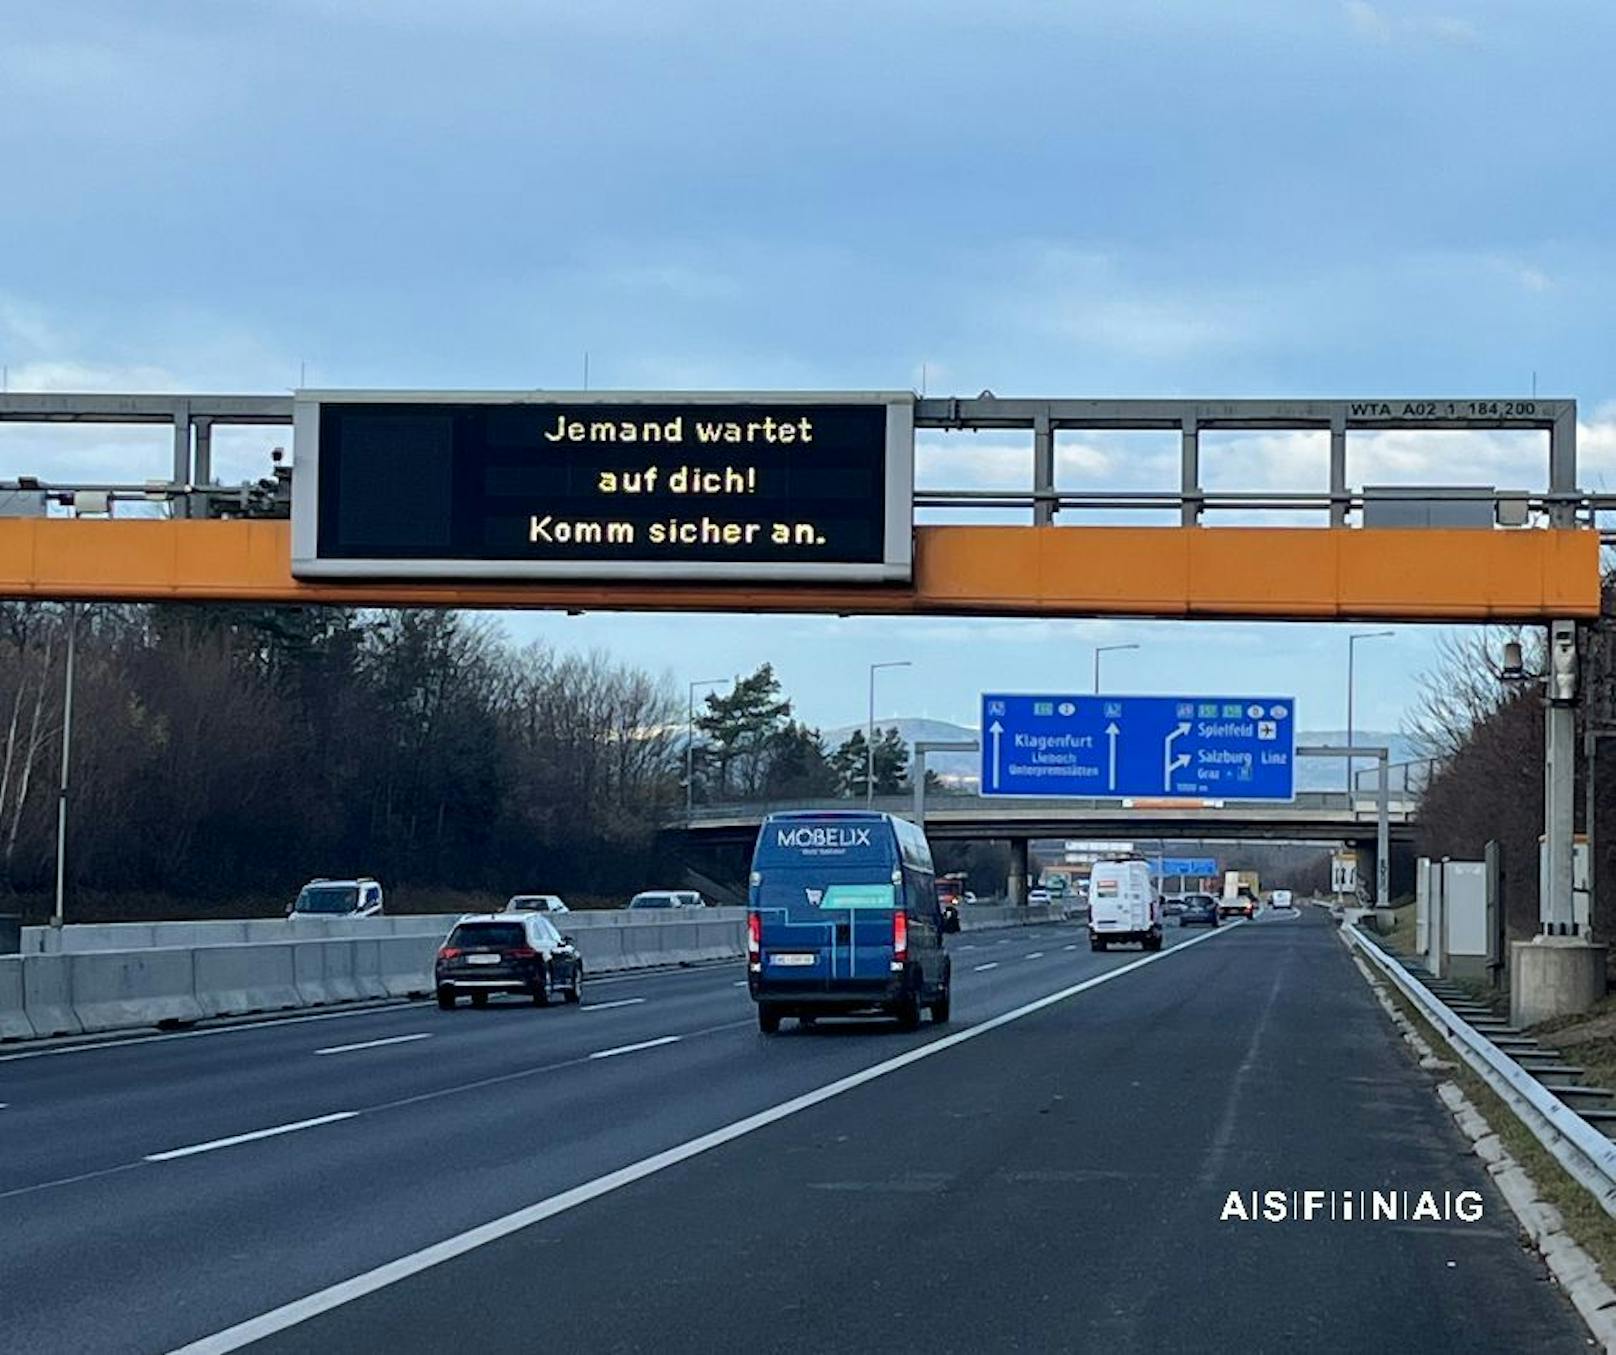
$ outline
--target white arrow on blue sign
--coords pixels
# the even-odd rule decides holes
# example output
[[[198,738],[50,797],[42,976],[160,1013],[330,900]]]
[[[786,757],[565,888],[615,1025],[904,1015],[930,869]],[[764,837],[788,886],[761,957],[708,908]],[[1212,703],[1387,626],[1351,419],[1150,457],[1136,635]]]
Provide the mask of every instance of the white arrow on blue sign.
[[[1294,800],[1295,704],[1294,697],[1194,697],[990,694],[982,696],[982,750],[981,793],[988,796],[1179,797],[1260,800]]]

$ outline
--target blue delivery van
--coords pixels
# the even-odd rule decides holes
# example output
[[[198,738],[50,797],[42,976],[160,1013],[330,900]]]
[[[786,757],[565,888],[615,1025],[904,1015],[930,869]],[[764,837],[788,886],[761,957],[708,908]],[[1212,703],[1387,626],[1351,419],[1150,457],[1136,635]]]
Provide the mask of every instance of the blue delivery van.
[[[907,1029],[917,1028],[924,1007],[937,1023],[948,1021],[951,995],[951,963],[944,949],[945,919],[937,898],[933,862],[922,830],[889,814],[852,811],[808,811],[771,814],[760,828],[750,873],[748,925],[748,980],[762,1032],[773,1035],[787,1015],[809,1024],[819,1015],[887,1014]],[[957,931],[957,917],[945,926]]]

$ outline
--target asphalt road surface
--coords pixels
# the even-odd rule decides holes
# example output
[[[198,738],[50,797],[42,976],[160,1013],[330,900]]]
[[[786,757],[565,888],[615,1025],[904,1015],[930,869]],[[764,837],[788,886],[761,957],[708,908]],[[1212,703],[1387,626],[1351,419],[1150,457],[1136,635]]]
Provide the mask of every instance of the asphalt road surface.
[[[122,1041],[90,1049],[0,1056],[0,1350],[26,1352],[298,1351],[961,1351],[1585,1351],[1582,1324],[1518,1239],[1513,1219],[1369,994],[1322,914],[1307,911],[1209,931],[1169,929],[1167,951],[1090,953],[1080,927],[1056,925],[954,936],[955,1022],[905,1035],[886,1025],[831,1021],[761,1037],[739,966],[592,981],[582,1008],[508,1004],[446,1013],[420,1004]],[[1230,1190],[1480,1190],[1480,1222],[1221,1221]]]

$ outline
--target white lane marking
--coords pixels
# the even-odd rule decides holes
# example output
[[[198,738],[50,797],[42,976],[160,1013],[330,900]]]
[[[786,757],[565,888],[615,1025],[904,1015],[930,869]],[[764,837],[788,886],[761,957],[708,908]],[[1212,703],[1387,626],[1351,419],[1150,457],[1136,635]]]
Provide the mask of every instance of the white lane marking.
[[[743,979],[735,982],[732,986],[737,987],[746,987],[748,984],[748,980]]]
[[[344,1111],[309,1119],[148,1155],[143,1159],[148,1162],[164,1162],[237,1145],[242,1143],[264,1139],[357,1117],[358,1111]]]
[[[1030,953],[1025,956],[1026,960],[1033,960],[1043,958],[1045,953],[1040,951]]]
[[[974,966],[974,972],[981,972],[996,969],[998,966],[998,962],[990,962]]]
[[[1074,944],[1068,944],[1063,947],[1063,951],[1075,951],[1078,947]]]
[[[584,1004],[581,1010],[588,1011],[599,1011],[641,1004],[647,1000],[643,997],[634,997],[604,1002],[593,1002]]]
[[[597,1060],[679,1042],[683,1036],[667,1036],[592,1053],[587,1057],[592,1060]]]
[[[432,1038],[432,1033],[422,1032],[322,1048],[314,1050],[315,1056],[327,1056],[422,1040]]]
[[[918,1047],[526,1207],[180,1347],[168,1355],[224,1355],[302,1323],[721,1146],[1054,1005],[1226,933],[1226,929],[1216,929],[1170,949],[1148,953],[1135,960]]]

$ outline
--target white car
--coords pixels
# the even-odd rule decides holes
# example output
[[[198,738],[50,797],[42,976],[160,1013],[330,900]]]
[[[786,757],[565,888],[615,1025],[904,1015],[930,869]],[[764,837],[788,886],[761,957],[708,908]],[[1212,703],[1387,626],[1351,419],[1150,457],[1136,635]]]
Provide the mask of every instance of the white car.
[[[699,892],[691,890],[654,890],[637,893],[627,906],[632,910],[701,908],[706,906],[706,902]]]
[[[1274,909],[1290,909],[1294,908],[1292,890],[1275,889],[1270,896],[1269,906]]]
[[[559,896],[552,894],[524,894],[511,897],[505,906],[505,912],[539,912],[555,914],[563,914],[570,911],[567,905]]]
[[[360,877],[353,879],[329,879],[324,877],[309,881],[300,891],[296,899],[285,909],[288,919],[344,917],[367,917],[381,914],[383,910],[383,894],[381,885],[371,877]]]
[[[1029,890],[1027,896],[1027,905],[1032,906],[1048,906],[1052,900],[1050,891],[1042,887],[1036,887]]]

